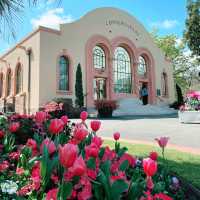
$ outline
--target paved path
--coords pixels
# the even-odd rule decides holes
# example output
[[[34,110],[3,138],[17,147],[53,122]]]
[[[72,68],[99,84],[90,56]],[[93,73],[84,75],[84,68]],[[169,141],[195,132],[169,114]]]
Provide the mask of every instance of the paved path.
[[[121,133],[121,138],[126,140],[139,141],[143,141],[148,143],[154,142],[154,138],[161,136],[166,136],[170,137],[170,143],[173,146],[185,147],[188,151],[193,150],[200,153],[200,124],[180,124],[177,117],[171,117],[167,116],[166,118],[164,117],[159,118],[154,116],[155,117],[145,117],[147,118],[139,117],[129,117],[121,119],[115,119],[101,120],[102,124],[99,134],[104,137],[112,137],[113,133],[117,131]],[[89,122],[91,120],[88,120],[88,124]]]

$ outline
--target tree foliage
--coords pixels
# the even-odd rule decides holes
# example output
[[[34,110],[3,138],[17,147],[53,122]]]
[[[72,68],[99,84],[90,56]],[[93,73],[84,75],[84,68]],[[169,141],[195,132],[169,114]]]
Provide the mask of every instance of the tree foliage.
[[[76,106],[81,107],[85,106],[84,105],[84,97],[83,92],[82,77],[82,72],[80,62],[77,67],[76,76],[75,90],[76,100],[75,99]]]
[[[185,34],[184,34],[187,44],[191,51],[192,51],[193,55],[200,56],[200,0],[188,0],[187,9],[187,13],[188,15],[186,21],[186,27]]]
[[[38,5],[40,3],[44,3],[48,1],[46,0],[4,0],[0,0],[0,37],[2,37],[7,39],[11,38],[9,37],[15,38],[15,35],[17,26],[22,20],[20,16],[23,12],[28,6],[30,7]],[[54,2],[59,3],[61,2],[61,0],[57,0]]]
[[[199,79],[199,75],[200,67],[199,61],[195,55],[194,57],[188,49],[187,49],[186,45],[183,40],[178,39],[177,36],[173,35],[160,36],[155,32],[153,32],[152,35],[156,44],[165,54],[165,56],[171,59],[173,67],[173,71],[174,77],[176,84],[178,84],[184,92],[192,87],[193,83],[197,81],[198,83]]]

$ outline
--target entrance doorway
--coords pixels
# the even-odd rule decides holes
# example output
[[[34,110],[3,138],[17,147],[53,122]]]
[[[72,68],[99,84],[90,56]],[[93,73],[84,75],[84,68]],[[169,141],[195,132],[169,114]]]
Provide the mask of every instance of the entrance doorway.
[[[93,81],[93,86],[94,96],[94,100],[106,99],[107,96],[106,91],[106,78],[102,78],[96,77],[98,78],[94,78]]]
[[[149,93],[148,82],[140,81],[139,84],[139,90],[140,100],[142,101],[143,105],[147,105],[149,102]]]

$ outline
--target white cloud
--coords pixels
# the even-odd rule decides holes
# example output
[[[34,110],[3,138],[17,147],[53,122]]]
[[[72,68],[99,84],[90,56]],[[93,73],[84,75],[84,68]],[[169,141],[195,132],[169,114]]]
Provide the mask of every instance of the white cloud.
[[[38,17],[36,18],[31,19],[31,23],[33,27],[34,28],[35,28],[41,25],[42,26],[48,27],[50,28],[59,29],[59,24],[68,23],[72,22],[73,20],[72,16],[70,15],[65,15],[64,13],[64,9],[62,8],[54,8],[56,9],[52,9],[48,10],[44,13]]]
[[[153,22],[150,24],[151,26],[152,27],[165,29],[169,29],[173,28],[178,25],[178,21],[176,20],[171,20],[167,19],[162,21]]]
[[[50,4],[55,3],[56,0],[48,0],[47,3]]]

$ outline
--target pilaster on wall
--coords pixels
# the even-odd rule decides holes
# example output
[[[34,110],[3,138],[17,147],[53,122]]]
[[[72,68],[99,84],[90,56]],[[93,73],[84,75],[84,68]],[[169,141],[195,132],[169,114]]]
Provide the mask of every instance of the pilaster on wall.
[[[15,96],[15,112],[21,114],[26,113],[25,104],[26,106],[26,95],[24,94],[20,95]]]

